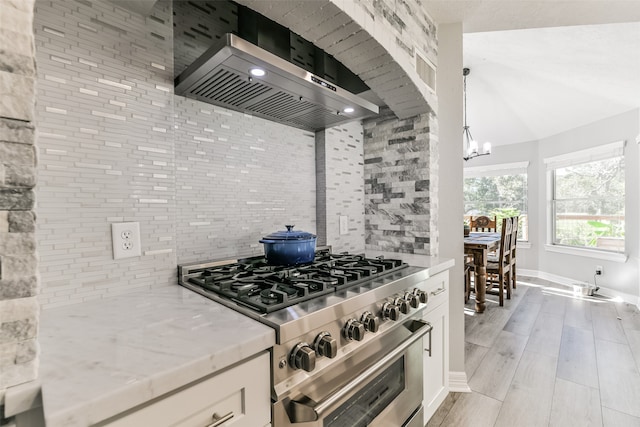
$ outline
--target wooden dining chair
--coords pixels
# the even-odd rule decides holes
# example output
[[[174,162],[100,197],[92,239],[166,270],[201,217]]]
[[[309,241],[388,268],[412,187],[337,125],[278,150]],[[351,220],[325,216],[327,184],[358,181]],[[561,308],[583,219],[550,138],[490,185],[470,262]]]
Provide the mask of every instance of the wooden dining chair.
[[[511,244],[509,260],[510,266],[510,275],[513,289],[517,288],[516,287],[516,246],[518,235],[518,230],[519,216],[511,217],[512,223],[511,240]]]
[[[471,276],[472,268],[470,264],[465,260],[464,269],[465,292],[465,304],[469,301],[472,289],[471,284]]]
[[[477,217],[471,217],[470,226],[470,230],[473,232],[497,232],[497,217],[494,216],[492,220],[489,216],[479,216]]]
[[[511,299],[511,274],[510,276],[511,267],[510,260],[511,250],[512,218],[503,218],[502,225],[500,247],[498,256],[496,260],[487,262],[487,293],[496,294],[496,286],[500,306],[504,306],[504,295],[506,291],[507,299]]]

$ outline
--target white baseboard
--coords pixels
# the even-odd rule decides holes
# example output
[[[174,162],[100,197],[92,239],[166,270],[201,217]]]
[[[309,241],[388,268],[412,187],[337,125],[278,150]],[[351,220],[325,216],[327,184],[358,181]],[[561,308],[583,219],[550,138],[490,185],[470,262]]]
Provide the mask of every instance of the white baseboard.
[[[452,392],[464,392],[464,393],[472,391],[468,385],[467,380],[466,372],[461,372],[449,371],[449,391]]]
[[[522,269],[518,269],[517,274],[523,276],[534,277],[550,281],[564,286],[571,287],[576,283],[582,283],[582,281],[535,270]],[[640,310],[640,296],[625,293],[608,288],[600,286],[598,292],[598,294],[625,302],[631,304],[636,305]]]

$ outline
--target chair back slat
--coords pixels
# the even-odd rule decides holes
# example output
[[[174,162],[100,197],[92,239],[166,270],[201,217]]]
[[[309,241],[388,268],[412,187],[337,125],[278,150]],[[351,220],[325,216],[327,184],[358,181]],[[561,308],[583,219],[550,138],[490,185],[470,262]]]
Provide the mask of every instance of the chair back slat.
[[[519,216],[512,217],[511,247],[511,248],[508,260],[510,267],[510,281],[511,279],[513,289],[515,289],[517,280],[516,273],[516,249],[518,234],[518,228],[519,218]]]
[[[487,216],[479,216],[477,217],[471,217],[470,223],[470,227],[471,231],[478,232],[497,232],[497,217],[491,218]]]
[[[511,218],[512,222],[511,241],[511,249],[513,253],[515,250],[517,240],[518,230],[518,226],[519,218],[520,217],[516,216]]]
[[[512,224],[512,218],[504,218],[502,221],[501,240],[500,244],[499,257],[499,261],[504,264],[505,263],[509,264],[509,259],[511,255]]]

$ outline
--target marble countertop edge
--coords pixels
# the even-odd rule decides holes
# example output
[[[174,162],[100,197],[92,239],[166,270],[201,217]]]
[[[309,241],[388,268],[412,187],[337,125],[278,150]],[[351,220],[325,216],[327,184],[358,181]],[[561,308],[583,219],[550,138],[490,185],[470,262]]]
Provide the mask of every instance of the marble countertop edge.
[[[152,377],[145,378],[90,400],[54,413],[47,413],[45,403],[45,418],[47,422],[47,427],[76,427],[93,425],[155,400],[191,384],[218,374],[248,360],[273,346],[275,339],[275,331],[269,336],[261,337],[241,345],[233,349],[192,360],[188,363],[160,373]],[[45,386],[43,392],[46,396],[47,391]],[[257,347],[262,349],[256,352]]]
[[[43,328],[40,376],[38,380],[42,386],[42,400],[47,427],[86,427],[126,412],[203,379],[208,378],[271,348],[275,342],[275,330],[189,290],[176,285],[175,287],[131,294],[80,305],[47,311]],[[240,334],[233,326],[242,328]]]

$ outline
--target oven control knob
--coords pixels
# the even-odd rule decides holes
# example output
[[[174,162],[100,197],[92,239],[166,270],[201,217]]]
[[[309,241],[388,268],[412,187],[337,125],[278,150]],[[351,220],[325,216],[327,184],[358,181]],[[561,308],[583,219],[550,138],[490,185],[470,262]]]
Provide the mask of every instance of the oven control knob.
[[[365,331],[365,326],[360,322],[355,319],[349,319],[345,325],[344,330],[344,334],[346,339],[351,340],[361,341],[364,337]]]
[[[301,342],[296,345],[292,351],[290,355],[290,366],[296,369],[302,369],[310,373],[315,368],[316,356],[315,352],[307,343]]]
[[[324,331],[319,334],[316,338],[314,342],[314,347],[317,355],[326,357],[330,358],[334,358],[337,354],[337,340],[332,337],[329,332]]]
[[[404,298],[409,304],[412,308],[416,308],[418,307],[420,303],[419,298],[418,296],[410,292],[406,292],[404,296]]]
[[[410,308],[408,303],[404,298],[398,297],[396,298],[395,298],[393,303],[398,307],[401,313],[405,314],[409,313]]]
[[[400,311],[398,307],[391,303],[387,302],[383,304],[382,309],[382,318],[385,320],[391,319],[389,320],[396,321],[400,316]]]
[[[364,330],[374,333],[378,331],[379,325],[379,318],[368,311],[365,311],[361,317],[361,321],[366,329]]]
[[[417,288],[416,287],[413,291],[413,294],[417,296],[420,302],[426,304],[428,301],[428,293],[421,290]]]

